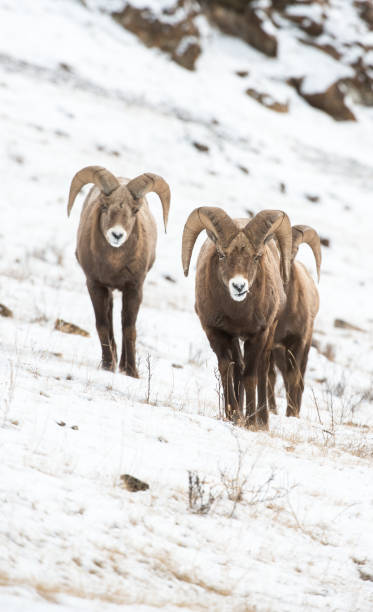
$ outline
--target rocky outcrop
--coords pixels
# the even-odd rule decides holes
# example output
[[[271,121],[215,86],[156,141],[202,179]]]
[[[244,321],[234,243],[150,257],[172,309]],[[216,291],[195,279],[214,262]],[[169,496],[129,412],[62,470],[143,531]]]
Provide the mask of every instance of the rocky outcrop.
[[[201,52],[201,48],[199,43],[200,33],[195,19],[197,15],[204,14],[212,24],[216,26],[225,33],[240,38],[268,56],[273,57],[277,56],[277,41],[274,35],[268,32],[269,22],[263,12],[249,6],[250,2],[241,0],[230,1],[218,0],[207,0],[193,3],[186,0],[175,0],[175,4],[168,9],[156,14],[149,8],[137,8],[128,3],[122,11],[113,13],[113,17],[124,27],[138,36],[144,44],[150,47],[157,47],[170,55],[172,59],[184,67],[192,70]]]
[[[351,110],[347,105],[345,101],[345,94],[343,81],[338,81],[332,84],[322,91],[318,92],[307,92],[303,87],[303,83],[304,79],[291,79],[287,82],[295,88],[300,96],[306,100],[310,105],[325,112],[331,116],[337,121],[352,121],[357,120]]]
[[[169,54],[173,60],[185,68],[191,70],[195,69],[195,64],[201,52],[201,48],[199,42],[199,31],[193,20],[197,13],[193,10],[185,10],[180,18],[177,17],[176,10],[181,4],[180,2],[175,5],[174,15],[165,12],[160,20],[149,8],[139,9],[128,4],[122,11],[113,14],[114,19],[124,27],[139,37],[144,44],[149,47],[156,47]]]
[[[353,77],[344,80],[344,84],[351,97],[356,103],[368,106],[373,106],[373,47],[369,48],[367,46],[365,54],[357,59],[352,65],[355,73]],[[370,57],[372,58],[370,62],[366,59],[369,58],[368,51],[371,52]]]
[[[373,7],[372,0],[355,0],[354,4],[359,12],[361,18],[368,24],[369,30],[373,30]]]
[[[268,25],[263,13],[250,7],[247,2],[236,2],[232,3],[224,2],[208,2],[206,14],[211,23],[219,27],[222,32],[239,38],[263,53],[270,57],[276,57],[278,45],[276,37],[272,34],[268,32]],[[236,5],[240,8],[227,7],[228,4]],[[240,7],[245,4],[245,8]]]
[[[288,102],[281,102],[273,98],[273,96],[267,93],[257,91],[257,90],[252,88],[248,88],[245,93],[267,108],[274,111],[281,113],[287,113],[289,109],[289,105]]]
[[[334,31],[333,13],[329,10],[335,7],[335,0],[238,0],[175,0],[158,8],[139,8],[132,6],[129,0],[122,11],[113,14],[114,18],[127,29],[137,35],[146,46],[158,48],[167,54],[182,67],[193,70],[201,53],[199,16],[204,16],[214,26],[229,35],[239,38],[269,57],[274,58],[278,56],[277,32],[287,23],[291,26],[291,34],[302,44],[313,47],[342,65],[343,69],[334,73],[347,74],[348,78],[335,77],[335,81],[322,91],[309,92],[304,90],[303,83],[312,72],[312,63],[305,65],[303,74],[289,75],[289,81],[309,104],[326,112],[338,121],[355,120],[354,116],[346,101],[347,93],[355,103],[373,106],[373,46],[364,34],[373,29],[373,4],[371,0],[354,0],[357,21],[355,42],[350,36],[343,41],[339,32]],[[246,93],[272,110],[287,112],[288,104],[271,101],[265,93],[258,92],[251,88],[246,89]],[[246,77],[248,71],[238,71],[239,76]]]

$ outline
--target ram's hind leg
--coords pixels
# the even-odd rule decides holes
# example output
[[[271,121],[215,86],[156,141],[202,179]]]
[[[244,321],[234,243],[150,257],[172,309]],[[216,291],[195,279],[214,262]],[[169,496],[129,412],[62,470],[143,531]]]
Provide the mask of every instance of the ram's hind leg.
[[[287,405],[286,416],[299,416],[300,404],[304,386],[303,378],[307,359],[303,360],[305,349],[302,339],[297,337],[292,337],[285,340],[285,365],[283,368],[283,375],[285,384],[287,399]]]
[[[268,401],[269,409],[272,413],[277,414],[277,410],[275,394],[276,377],[275,362],[274,353],[272,350],[270,357],[268,376],[267,392],[268,396]]]
[[[92,281],[87,280],[87,286],[94,310],[95,314],[97,332],[100,340],[102,352],[102,368],[111,371],[115,371],[117,355],[113,332],[112,314],[113,304],[112,294],[111,290]]]
[[[303,349],[302,355],[300,361],[299,383],[298,385],[297,394],[295,400],[296,402],[297,416],[299,416],[304,388],[304,382],[305,374],[311,342],[309,342]]]

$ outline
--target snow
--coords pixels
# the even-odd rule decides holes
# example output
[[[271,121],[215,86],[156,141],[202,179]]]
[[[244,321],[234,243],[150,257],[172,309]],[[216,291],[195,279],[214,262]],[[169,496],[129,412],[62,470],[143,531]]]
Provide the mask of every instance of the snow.
[[[14,318],[0,318],[0,506],[0,609],[9,612],[149,610],[254,610],[284,612],[304,610],[371,611],[373,604],[373,489],[372,485],[373,433],[372,206],[372,110],[352,105],[359,122],[343,124],[308,106],[283,81],[302,60],[320,72],[326,61],[320,52],[297,43],[289,30],[280,32],[280,60],[273,62],[241,43],[205,27],[204,48],[195,73],[187,72],[156,50],[148,50],[101,11],[103,3],[42,0],[35,2],[0,3],[0,110],[2,186],[2,214],[0,230],[0,301],[14,311]],[[193,254],[190,277],[183,277],[180,252],[182,227],[191,209],[202,204],[221,205],[235,218],[265,208],[285,209],[293,223],[309,224],[330,240],[331,248],[324,248],[320,286],[321,306],[314,333],[324,353],[330,343],[334,362],[312,347],[300,420],[285,417],[284,391],[278,381],[279,416],[271,415],[269,432],[251,432],[231,425],[220,418],[216,362],[194,311],[194,269],[201,236]],[[70,220],[66,214],[68,187],[77,169],[97,163],[120,175],[133,177],[147,170],[161,174],[171,185],[172,201],[167,235],[163,234],[160,202],[155,194],[148,195],[159,229],[156,263],[147,278],[137,327],[140,380],[98,370],[100,352],[90,301],[73,251],[83,195],[77,199]],[[277,98],[290,100],[290,114],[280,115],[262,107],[244,93],[252,83]],[[197,513],[199,502],[189,508],[188,472],[199,473],[205,501],[213,497],[208,513]],[[120,487],[122,473],[132,474],[150,484],[148,491],[131,493]],[[58,317],[88,329],[90,337],[63,334],[53,328]],[[334,318],[341,318],[362,328],[363,332],[334,328]],[[298,256],[316,273],[311,251],[303,245]],[[116,338],[120,335],[120,295],[115,300]],[[337,75],[339,64],[326,62],[331,79]],[[208,154],[197,151],[192,142],[207,144]],[[248,78],[238,78],[235,71],[248,69]],[[239,490],[243,500],[233,501]]]

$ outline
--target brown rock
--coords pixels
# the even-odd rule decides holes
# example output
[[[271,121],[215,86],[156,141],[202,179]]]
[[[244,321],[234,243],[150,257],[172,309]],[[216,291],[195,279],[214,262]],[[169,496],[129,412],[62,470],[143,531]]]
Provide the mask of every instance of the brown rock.
[[[236,75],[240,77],[240,78],[244,78],[248,77],[249,73],[247,70],[238,70],[240,71],[236,71]]]
[[[243,13],[245,10],[250,0],[216,0],[212,2],[208,0],[207,4],[219,4],[231,10]]]
[[[283,103],[275,100],[271,95],[263,92],[259,92],[251,88],[246,90],[246,94],[248,95],[267,108],[274,111],[282,113],[287,113],[289,110],[289,106],[288,102]]]
[[[211,2],[207,11],[207,16],[212,23],[218,26],[220,30],[227,34],[238,37],[268,56],[273,57],[277,57],[277,39],[266,31],[262,17],[254,10],[246,6],[244,12],[239,12],[222,6],[217,2]]]
[[[334,327],[338,328],[351,330],[355,331],[364,332],[365,334],[365,330],[346,321],[342,319],[335,319],[334,323]]]
[[[83,329],[72,323],[67,322],[61,319],[57,319],[55,322],[54,330],[55,329],[64,333],[79,335],[86,337],[90,336],[89,332]]]
[[[120,477],[124,487],[128,490],[132,492],[144,491],[145,490],[149,489],[149,485],[146,483],[128,474],[122,474]]]
[[[373,66],[365,64],[365,55],[363,54],[358,60],[351,65],[355,72],[354,77],[344,80],[343,83],[354,100],[358,103],[368,106],[373,106],[373,80],[372,76],[373,72]],[[369,46],[364,48],[364,52],[372,51],[373,47]]]
[[[324,92],[310,94],[302,93],[301,94],[311,106],[324,111],[338,121],[355,121],[356,119],[354,115],[345,102],[345,97],[339,86],[338,82],[331,84]]]
[[[209,147],[206,145],[202,143],[196,142],[197,141],[193,142],[193,145],[198,151],[206,153],[209,152]]]
[[[361,18],[366,22],[369,27],[369,30],[373,30],[373,5],[372,0],[355,0],[354,4],[358,10]]]
[[[281,11],[285,9],[289,6],[299,5],[303,7],[307,5],[317,4],[323,6],[327,6],[330,0],[272,0],[272,6],[277,10],[281,10]]]
[[[325,53],[330,56],[334,59],[339,60],[341,59],[342,55],[334,46],[329,43],[325,43],[323,44],[307,39],[298,39],[301,43],[306,45],[311,46]]]
[[[304,15],[299,15],[285,14],[286,18],[294,23],[302,30],[307,34],[311,36],[316,37],[323,33],[323,24],[315,21]]]
[[[302,88],[303,78],[294,78],[288,80],[288,83],[294,86],[299,94],[312,106],[327,113],[337,121],[355,121],[356,119],[352,112],[345,102],[345,95],[338,81],[329,86],[325,91],[314,93],[306,93]]]
[[[149,47],[156,47],[169,54],[173,60],[185,68],[193,70],[197,59],[201,52],[199,41],[199,31],[194,22],[194,18],[197,13],[190,10],[185,17],[178,21],[168,20],[162,21],[156,17],[152,11],[148,8],[140,9],[127,5],[123,10],[112,15],[114,19],[124,27],[138,36],[143,43]]]
[[[13,313],[9,308],[2,304],[0,304],[0,316],[7,317],[13,317]]]
[[[247,175],[251,172],[249,170],[246,166],[240,165],[237,166],[239,170],[243,173]]]
[[[320,354],[324,356],[330,361],[334,361],[336,356],[334,344],[328,343],[324,346],[321,345],[320,341],[314,338],[312,340],[311,346],[315,348]],[[322,379],[319,379],[318,382],[322,382]]]
[[[320,197],[318,195],[314,194],[305,194],[305,196],[310,202],[314,203],[318,203],[320,201]]]

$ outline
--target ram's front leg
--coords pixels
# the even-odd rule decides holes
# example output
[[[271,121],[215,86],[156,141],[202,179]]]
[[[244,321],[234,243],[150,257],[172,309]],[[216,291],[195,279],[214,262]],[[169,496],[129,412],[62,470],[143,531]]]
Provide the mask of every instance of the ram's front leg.
[[[264,429],[268,428],[267,389],[267,379],[269,363],[269,352],[265,358],[265,364],[263,361],[264,352],[268,341],[268,332],[266,331],[244,342],[244,362],[245,364],[243,378],[243,382],[246,394],[246,417],[245,421],[247,427],[256,427]],[[257,390],[258,388],[258,405],[256,401]]]
[[[112,315],[113,302],[111,290],[93,281],[87,280],[87,286],[94,310],[95,314],[97,332],[100,340],[102,351],[102,368],[108,370],[114,371],[116,366],[117,356],[113,332]]]
[[[122,294],[122,352],[120,362],[119,369],[127,375],[135,378],[139,378],[136,363],[136,322],[139,309],[142,299],[142,286],[134,285],[127,285]]]
[[[216,355],[224,393],[225,411],[226,418],[230,420],[238,420],[240,413],[239,404],[236,397],[233,381],[233,375],[234,363],[232,357],[232,338],[223,331],[213,328],[206,328],[206,333],[212,349]]]
[[[255,344],[253,344],[251,340],[246,340],[244,346],[244,369],[242,379],[246,397],[246,412],[245,423],[247,427],[252,427],[256,426],[256,398],[257,376],[257,349]]]
[[[273,341],[276,325],[274,325],[271,329],[263,333],[262,338],[263,347],[262,347],[258,362],[258,396],[257,419],[257,423],[258,427],[267,429],[268,427],[269,414],[267,400],[268,381],[271,355],[273,345]]]
[[[233,353],[234,365],[233,370],[234,386],[235,396],[238,402],[239,406],[240,418],[244,417],[243,416],[244,392],[242,377],[244,369],[244,365],[243,358],[240,346],[240,341],[237,337],[233,342]]]

